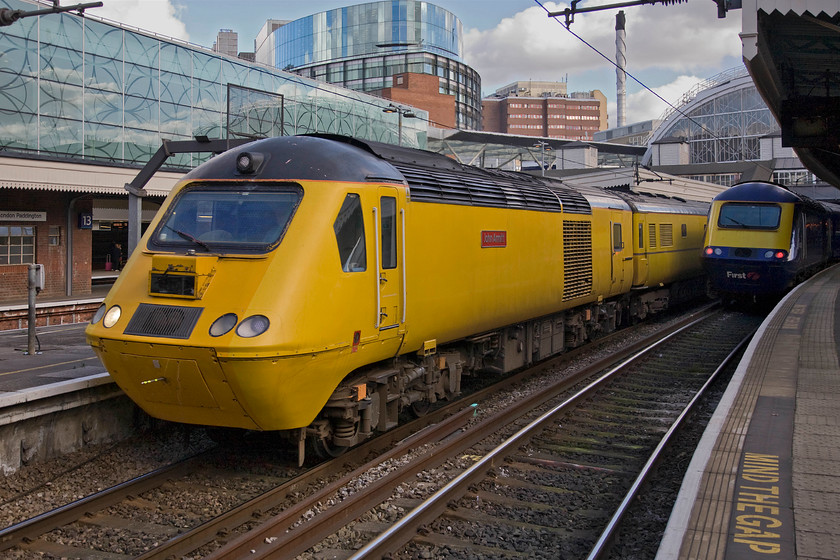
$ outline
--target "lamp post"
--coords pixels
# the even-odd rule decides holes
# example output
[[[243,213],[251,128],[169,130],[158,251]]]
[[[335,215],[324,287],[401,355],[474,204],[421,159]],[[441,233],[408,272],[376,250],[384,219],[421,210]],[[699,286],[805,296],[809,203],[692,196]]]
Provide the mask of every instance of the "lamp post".
[[[382,109],[384,113],[398,113],[398,146],[402,146],[402,124],[403,118],[416,118],[416,114],[410,109],[398,106],[390,103],[389,106]]]
[[[541,156],[541,175],[545,177],[545,151],[551,149],[549,143],[541,140],[538,140],[533,146],[540,148]]]

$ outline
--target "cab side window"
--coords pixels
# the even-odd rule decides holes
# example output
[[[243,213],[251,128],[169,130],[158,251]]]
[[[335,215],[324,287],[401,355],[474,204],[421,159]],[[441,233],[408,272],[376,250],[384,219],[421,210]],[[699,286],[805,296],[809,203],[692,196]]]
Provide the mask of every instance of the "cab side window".
[[[366,270],[366,257],[363,215],[359,195],[351,192],[346,197],[335,221],[334,226],[342,268],[346,272],[357,272]]]

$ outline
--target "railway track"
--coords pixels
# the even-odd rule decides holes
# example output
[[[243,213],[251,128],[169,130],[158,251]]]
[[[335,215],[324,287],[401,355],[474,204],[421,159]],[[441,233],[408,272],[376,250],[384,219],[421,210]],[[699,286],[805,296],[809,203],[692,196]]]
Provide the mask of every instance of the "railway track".
[[[255,473],[242,472],[242,457],[232,458],[230,449],[214,450],[162,471],[150,474],[28,520],[0,531],[0,551],[9,550],[46,552],[67,558],[171,558],[189,555],[216,558],[294,556],[330,541],[329,535],[341,534],[348,520],[357,519],[389,502],[391,512],[405,512],[420,503],[410,490],[394,503],[393,491],[424,475],[430,469],[440,468],[453,455],[470,464],[473,455],[486,454],[487,439],[500,440],[499,427],[487,419],[475,418],[475,409],[460,402],[433,411],[415,423],[403,426],[336,459],[308,470],[294,470],[288,462],[279,461],[275,468],[255,469]],[[505,406],[501,417],[526,419],[528,414],[581,380],[579,372],[528,398]],[[381,532],[400,515],[380,515],[373,521],[363,522],[351,530],[356,539],[338,538],[350,544],[348,554]],[[188,515],[189,503],[212,491],[231,496],[224,511],[209,511],[203,516]],[[536,372],[532,370],[502,382],[505,388],[493,387],[473,395],[469,402],[484,402],[493,391],[509,394]],[[183,512],[159,504],[157,497],[173,492],[184,495]],[[543,370],[553,368],[582,352],[574,352],[538,367]],[[410,545],[434,549],[437,545],[417,541]],[[475,444],[478,450],[464,454]]]
[[[715,313],[597,378],[572,396],[563,396],[570,384],[581,383],[581,376],[590,376],[605,364],[594,364],[581,373],[504,409],[424,453],[419,452],[383,476],[358,482],[364,489],[320,508],[306,519],[278,518],[214,551],[209,559],[293,557],[308,550],[307,558],[379,558],[390,554],[392,558],[556,557],[599,557],[627,507],[664,446],[662,435],[674,433],[671,426],[687,416],[687,407],[740,342],[745,342],[760,322],[759,318]],[[423,484],[430,469],[439,480],[445,470],[450,481],[437,483],[442,489],[421,499],[410,487]],[[499,431],[515,431],[500,443]]]

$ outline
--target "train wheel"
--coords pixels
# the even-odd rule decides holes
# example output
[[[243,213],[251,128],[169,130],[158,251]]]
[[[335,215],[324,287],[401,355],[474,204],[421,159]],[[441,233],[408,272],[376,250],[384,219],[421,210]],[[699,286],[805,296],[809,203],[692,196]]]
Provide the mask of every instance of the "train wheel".
[[[425,416],[431,408],[431,403],[427,400],[415,401],[417,402],[412,403],[410,407],[413,414],[418,418]]]
[[[357,427],[355,422],[347,420],[337,420],[330,422],[328,429],[323,431],[314,437],[309,439],[313,453],[318,457],[324,459],[338,457],[347,451],[348,447],[345,445],[335,445],[335,438],[339,438],[346,441],[355,439]]]
[[[333,444],[331,438],[317,438],[311,438],[307,441],[310,445],[310,449],[315,456],[321,459],[326,459],[338,457],[345,453],[349,447],[341,446],[337,446]]]

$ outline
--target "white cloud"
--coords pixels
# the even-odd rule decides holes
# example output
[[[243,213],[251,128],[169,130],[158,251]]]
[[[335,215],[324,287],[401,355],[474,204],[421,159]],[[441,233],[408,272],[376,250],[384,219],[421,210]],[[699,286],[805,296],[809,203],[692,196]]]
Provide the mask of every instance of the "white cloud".
[[[726,69],[722,65],[740,57],[740,16],[718,19],[714,2],[690,2],[668,6],[639,6],[625,9],[626,18],[627,70],[636,77],[645,73],[648,87],[661,86],[666,99],[679,97],[683,91],[673,94],[669,88],[678,87],[686,81],[673,77],[681,75],[688,81],[691,74],[707,77]],[[593,70],[605,69],[614,77],[614,67],[600,55],[566,30],[562,15],[559,22],[549,18],[541,7],[535,6],[503,20],[495,28],[485,31],[466,29],[464,35],[466,62],[478,71],[482,78],[482,89],[488,93],[508,83],[519,80],[560,80],[569,75],[569,91],[600,89],[615,103],[615,79],[599,83],[582,83],[584,74],[593,75]],[[577,15],[570,29],[613,62],[615,58],[615,9]],[[655,111],[643,95],[633,96],[633,110],[628,97],[628,122],[659,116],[665,106]],[[562,3],[545,3],[548,11],[561,11],[569,5]],[[630,89],[632,80],[628,78],[627,84]]]
[[[647,90],[643,90],[638,92],[627,95],[626,104],[627,124],[661,117],[665,111],[669,109],[668,105]],[[691,88],[706,78],[696,76],[682,75],[671,82],[651,89],[662,98],[672,105],[679,106],[679,99]],[[614,112],[615,104],[611,103],[609,109],[612,116]],[[610,120],[612,126],[616,121]]]
[[[91,14],[147,31],[152,31],[164,36],[189,41],[189,36],[185,24],[179,19],[184,14],[185,8],[170,0],[106,0],[102,7],[90,10]]]

